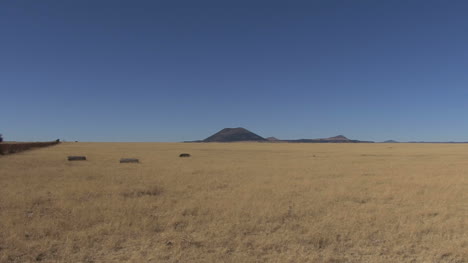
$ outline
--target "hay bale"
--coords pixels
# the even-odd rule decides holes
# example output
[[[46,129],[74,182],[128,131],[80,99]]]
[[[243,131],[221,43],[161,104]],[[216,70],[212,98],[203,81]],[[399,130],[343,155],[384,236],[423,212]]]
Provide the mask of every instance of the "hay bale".
[[[68,156],[68,161],[85,161],[86,159],[86,157],[84,156]]]
[[[121,160],[120,158],[120,163],[139,163],[139,159],[133,158],[122,158]]]
[[[181,157],[190,157],[191,155],[187,153],[182,153],[178,156]]]

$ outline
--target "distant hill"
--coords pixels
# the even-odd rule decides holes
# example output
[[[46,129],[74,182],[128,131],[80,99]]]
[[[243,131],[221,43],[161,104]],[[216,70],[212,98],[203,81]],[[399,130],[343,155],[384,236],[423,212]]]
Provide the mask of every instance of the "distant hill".
[[[266,139],[244,128],[238,127],[240,128],[225,128],[211,136],[203,140],[203,142],[229,142],[252,141],[267,141]]]
[[[337,135],[339,136],[329,137],[331,138],[320,139],[323,140],[330,141],[343,142],[352,141],[346,137],[342,135]]]
[[[392,140],[387,140],[382,143],[398,143],[398,141]]]
[[[348,138],[343,135],[338,135],[333,137],[316,139],[306,139],[286,140],[282,140],[272,137],[264,138],[242,127],[236,128],[225,128],[207,138],[203,140],[191,141],[186,142],[235,142],[250,141],[263,142],[294,143],[373,143],[373,141],[368,141],[352,140]]]
[[[373,141],[366,141],[352,140],[342,135],[338,135],[336,136],[327,138],[313,139],[305,139],[291,140],[287,140],[287,142],[291,142],[310,143],[373,143]]]

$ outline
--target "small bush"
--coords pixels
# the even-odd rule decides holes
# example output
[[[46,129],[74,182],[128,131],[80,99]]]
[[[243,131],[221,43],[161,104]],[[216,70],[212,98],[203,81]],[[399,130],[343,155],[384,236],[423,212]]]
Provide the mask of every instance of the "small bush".
[[[34,148],[46,147],[54,145],[60,143],[57,139],[56,141],[48,142],[44,142],[24,143],[4,143],[0,144],[0,154],[8,154],[15,153],[23,151]]]

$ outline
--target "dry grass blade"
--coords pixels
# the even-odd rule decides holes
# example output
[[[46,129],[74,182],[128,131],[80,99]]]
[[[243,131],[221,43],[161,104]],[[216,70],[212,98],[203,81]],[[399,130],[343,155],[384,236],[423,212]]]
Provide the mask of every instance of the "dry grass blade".
[[[468,168],[468,144],[390,144],[360,144],[212,143],[64,143],[59,145],[0,158],[0,262],[263,262],[468,262],[468,188],[466,172]],[[116,162],[124,152],[145,159],[145,165],[120,165]],[[68,153],[79,153],[93,160],[79,165],[62,161]],[[177,154],[188,151],[198,158],[181,161]]]

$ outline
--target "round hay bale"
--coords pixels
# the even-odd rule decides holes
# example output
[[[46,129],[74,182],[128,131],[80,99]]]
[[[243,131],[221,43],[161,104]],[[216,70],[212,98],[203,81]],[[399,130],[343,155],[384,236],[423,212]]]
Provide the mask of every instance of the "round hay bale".
[[[120,163],[139,163],[139,159],[133,158],[122,158],[121,160],[120,158]]]
[[[68,161],[85,161],[86,159],[86,157],[84,156],[68,156]]]
[[[178,156],[181,157],[190,157],[191,155],[187,153],[182,153]]]

